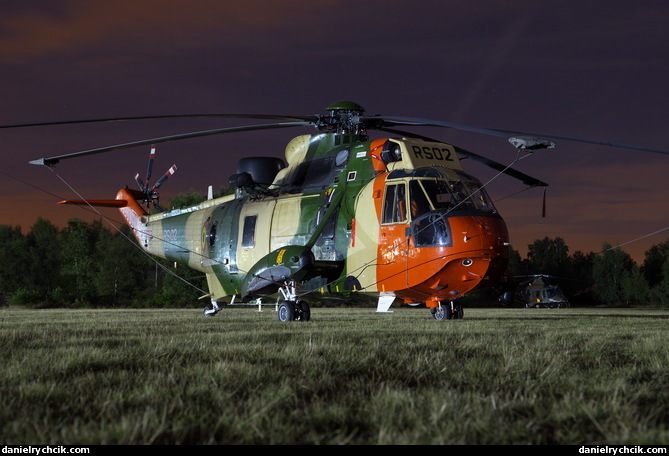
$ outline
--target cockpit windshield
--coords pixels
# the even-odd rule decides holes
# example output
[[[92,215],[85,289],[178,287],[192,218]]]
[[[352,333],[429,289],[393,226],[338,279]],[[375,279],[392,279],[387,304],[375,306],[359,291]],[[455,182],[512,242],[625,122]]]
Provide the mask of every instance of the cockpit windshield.
[[[489,213],[496,213],[496,208],[480,182],[475,178],[461,171],[451,169],[434,167],[427,167],[413,170],[409,172],[405,170],[395,170],[391,172],[387,179],[384,208],[383,223],[399,223],[407,219],[410,214],[412,221],[430,212],[475,211]],[[404,194],[408,190],[408,201]],[[411,208],[408,214],[405,208]],[[404,189],[407,184],[409,189]]]
[[[456,204],[454,208],[472,209],[472,208],[486,212],[495,212],[496,210],[490,198],[485,190],[478,181],[470,180],[463,180],[461,181],[451,182],[451,187],[458,203]]]
[[[440,169],[432,167],[417,169],[409,173],[404,170],[395,170],[387,177],[382,219],[383,224],[410,223],[415,247],[451,246],[453,239],[448,219],[450,214],[456,216],[462,212],[494,214],[496,210],[486,191],[478,180],[462,172],[450,169]]]
[[[431,180],[412,181],[412,184],[420,185],[424,190],[425,197],[429,199],[432,207],[436,210],[443,209],[450,209],[452,206],[454,198],[452,193],[446,181],[442,180]]]
[[[455,180],[447,181],[443,179],[421,179],[411,181],[410,186],[412,210],[413,219],[431,210],[478,210],[488,212],[494,212],[495,208],[487,193],[478,182],[470,180]]]

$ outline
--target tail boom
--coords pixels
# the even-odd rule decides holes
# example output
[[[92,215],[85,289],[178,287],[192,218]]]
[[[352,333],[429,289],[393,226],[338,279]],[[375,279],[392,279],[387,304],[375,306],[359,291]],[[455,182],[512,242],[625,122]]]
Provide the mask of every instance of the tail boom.
[[[137,201],[143,199],[144,194],[138,191],[125,188],[117,192],[116,199],[112,200],[63,200],[57,204],[68,204],[85,206],[106,207],[118,208],[123,216],[126,222],[133,230],[135,236],[142,246],[146,247],[152,235],[146,229],[146,218],[149,214]]]
[[[117,206],[118,207],[126,222],[132,229],[135,236],[140,244],[146,248],[152,236],[150,232],[146,230],[146,218],[149,214],[137,200],[139,192],[125,188],[118,191],[116,196],[116,200],[125,204]],[[143,193],[139,197],[143,197]]]

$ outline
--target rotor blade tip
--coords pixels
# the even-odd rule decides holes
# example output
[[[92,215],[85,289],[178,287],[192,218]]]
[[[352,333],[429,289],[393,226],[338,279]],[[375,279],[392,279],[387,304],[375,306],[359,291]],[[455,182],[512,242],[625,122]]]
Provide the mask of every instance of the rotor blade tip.
[[[36,165],[41,165],[52,166],[58,163],[60,161],[56,159],[41,158],[35,160],[29,161],[29,164]]]

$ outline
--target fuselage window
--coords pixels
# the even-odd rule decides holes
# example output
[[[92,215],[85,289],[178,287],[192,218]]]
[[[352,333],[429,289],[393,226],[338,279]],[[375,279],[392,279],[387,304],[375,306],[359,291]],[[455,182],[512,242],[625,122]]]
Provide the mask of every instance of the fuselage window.
[[[207,236],[207,240],[209,245],[209,248],[213,248],[216,240],[216,233],[217,225],[215,221],[214,223],[212,223]]]
[[[384,200],[384,206],[383,210],[382,223],[399,223],[407,221],[406,197],[405,183],[400,184],[390,185],[386,185],[386,192]]]
[[[310,192],[325,188],[331,183],[335,175],[341,171],[341,167],[347,163],[339,156],[340,162],[336,162],[335,156],[323,156],[299,164],[291,175],[286,183],[286,189],[289,193]],[[340,163],[340,165],[335,166],[336,163]]]
[[[255,229],[256,225],[257,215],[245,217],[242,238],[242,247],[253,247],[255,244]]]

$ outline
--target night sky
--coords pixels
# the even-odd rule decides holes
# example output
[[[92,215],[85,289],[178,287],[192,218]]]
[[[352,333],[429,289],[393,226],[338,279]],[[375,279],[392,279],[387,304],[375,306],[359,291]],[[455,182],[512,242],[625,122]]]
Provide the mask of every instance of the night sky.
[[[334,101],[351,100],[364,106],[367,114],[420,117],[476,126],[536,132],[668,149],[669,86],[669,3],[665,0],[547,1],[525,0],[308,1],[214,0],[16,1],[0,0],[0,124],[130,116],[213,113],[319,115]],[[669,155],[557,140],[556,149],[539,151],[519,161],[513,167],[548,183],[546,217],[542,217],[543,188],[528,189],[521,183],[474,162],[464,162],[467,171],[490,183],[487,188],[508,226],[513,247],[524,255],[534,239],[562,237],[572,252],[600,252],[604,243],[619,245],[640,264],[648,247],[669,240]],[[61,227],[73,216],[91,220],[101,217],[74,206],[56,205],[63,198],[113,198],[118,188],[135,185],[134,173],[145,175],[149,146],[62,161],[54,169],[27,164],[30,160],[159,136],[238,125],[241,120],[181,119],[0,130],[0,224],[20,225],[26,232],[41,215]],[[225,187],[238,159],[245,156],[279,156],[292,136],[316,132],[308,127],[215,136],[158,145],[153,182],[174,163],[179,169],[161,188],[161,202],[176,193]],[[516,150],[504,139],[445,129],[418,128],[412,130],[459,146],[507,165],[516,160]],[[112,221],[121,219],[114,209],[101,209]]]

